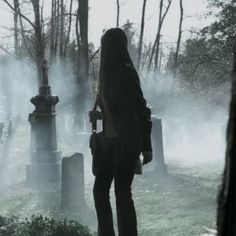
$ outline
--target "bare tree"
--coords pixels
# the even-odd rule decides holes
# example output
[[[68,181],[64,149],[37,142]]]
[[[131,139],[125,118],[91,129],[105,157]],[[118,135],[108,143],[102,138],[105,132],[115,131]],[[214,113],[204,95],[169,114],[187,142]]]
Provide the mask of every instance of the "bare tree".
[[[146,4],[147,0],[143,0],[142,15],[141,23],[141,27],[139,41],[138,51],[137,62],[137,67],[140,71],[141,67],[140,69],[141,61],[142,50],[143,42],[143,36],[144,30],[145,18],[145,14]]]
[[[178,37],[176,50],[174,60],[173,76],[175,79],[176,75],[177,67],[179,52],[182,35],[182,31],[183,19],[184,10],[183,12],[183,0],[180,0],[180,17],[179,26]]]
[[[24,21],[25,19],[34,29],[35,27],[35,26],[33,22],[27,17],[20,12],[19,9],[19,5],[17,10],[16,8],[15,10],[14,6],[11,5],[8,1],[9,0],[3,0],[8,6],[12,11],[18,13],[23,19],[24,17]]]
[[[163,23],[168,12],[170,8],[172,1],[173,0],[168,0],[167,6],[166,7],[163,14],[163,6],[164,0],[162,0],[160,1],[159,12],[159,17],[158,28],[154,44],[151,52],[150,59],[148,66],[148,71],[150,71],[154,55],[155,53],[155,56],[154,67],[156,71],[158,69],[159,51],[160,47],[161,31],[163,24]]]
[[[57,56],[59,41],[58,43],[59,39],[60,23],[60,0],[56,0],[56,10],[55,8],[56,13],[55,22],[56,22],[55,31],[55,41],[54,45],[55,57]]]
[[[236,158],[235,160],[236,154],[236,40],[235,38],[234,46],[233,59],[232,82],[232,91],[229,116],[227,131],[227,144],[225,166],[224,173],[221,187],[218,198],[218,207],[217,222],[218,236],[229,236],[236,235]]]
[[[70,3],[69,12],[69,16],[68,29],[65,41],[64,50],[64,57],[66,56],[67,52],[67,47],[69,42],[71,29],[72,23],[72,14],[73,0],[71,0]]]
[[[79,89],[78,98],[77,98],[80,102],[77,107],[78,111],[78,124],[82,124],[82,119],[81,115],[82,115],[81,111],[85,109],[84,105],[89,91],[88,88],[89,64],[89,57],[88,36],[88,0],[78,0],[78,7],[76,19],[76,35],[78,50],[78,57],[77,55],[78,61],[78,73],[77,71],[78,77],[78,83]]]
[[[22,20],[23,19],[29,23],[32,27],[34,31],[34,43],[33,47],[35,52],[33,53],[32,51],[31,55],[36,55],[34,56],[35,60],[39,78],[41,78],[40,75],[41,71],[40,68],[41,62],[44,57],[44,42],[42,28],[41,21],[39,0],[30,0],[31,3],[33,7],[34,15],[34,23],[27,17],[23,14],[21,13],[19,5],[18,6],[17,8],[16,8],[10,4],[8,0],[3,0],[14,13],[17,13],[20,18],[20,23],[22,28],[23,27]]]
[[[80,41],[79,26],[79,9],[78,7],[76,15],[75,28],[76,38],[78,50],[80,49]]]
[[[65,18],[64,11],[64,0],[60,0],[60,39],[59,50],[59,54],[61,58],[64,56],[64,16]]]
[[[40,13],[40,9],[39,0],[31,0],[31,1],[33,8],[34,12],[35,28],[34,27],[35,33],[35,48],[34,46],[36,53],[36,57],[38,73],[41,79],[41,70],[40,68],[42,59],[44,58],[44,42],[42,30],[41,20]]]
[[[16,55],[20,54],[19,53],[19,41],[18,32],[19,34],[18,21],[19,17],[18,10],[19,3],[18,0],[14,0],[14,10],[15,8],[14,15],[14,47]]]
[[[84,78],[82,79],[86,80],[88,79],[89,69],[89,64],[88,45],[88,0],[78,0],[79,2],[78,14],[80,30],[80,44],[79,53],[80,53],[79,57],[79,61],[81,78]]]
[[[36,57],[32,49],[31,45],[29,45],[29,41],[26,36],[25,33],[25,31],[23,23],[23,18],[21,14],[20,15],[21,11],[19,7],[18,10],[19,14],[20,30],[20,31],[22,39],[21,41],[22,41],[21,47],[22,46],[24,46],[31,59],[33,60],[36,65],[37,61],[36,63]]]
[[[53,61],[56,55],[55,48],[55,27],[56,21],[55,23],[56,19],[56,0],[52,0],[51,3],[51,15],[50,32],[50,61]]]
[[[117,14],[116,27],[119,27],[119,23],[120,13],[120,5],[119,0],[116,0],[117,8]]]

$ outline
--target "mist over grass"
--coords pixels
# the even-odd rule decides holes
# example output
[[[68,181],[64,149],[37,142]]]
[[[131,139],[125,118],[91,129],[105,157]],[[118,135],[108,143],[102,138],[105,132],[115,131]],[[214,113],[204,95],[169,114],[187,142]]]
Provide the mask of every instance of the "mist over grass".
[[[193,89],[178,79],[174,80],[171,76],[163,75],[148,75],[144,72],[140,74],[142,87],[144,95],[152,109],[152,114],[162,119],[165,160],[168,166],[169,178],[165,184],[161,183],[163,179],[156,180],[155,174],[151,173],[148,179],[146,176],[153,167],[153,162],[144,171],[144,176],[135,176],[134,189],[134,199],[137,204],[137,213],[139,225],[140,235],[155,235],[162,232],[166,235],[181,235],[192,230],[196,236],[203,232],[202,225],[214,228],[215,200],[219,176],[223,165],[225,152],[225,135],[228,116],[228,108],[230,93],[230,84],[206,90]],[[83,129],[75,129],[75,109],[76,98],[79,88],[71,64],[66,62],[57,62],[50,65],[49,74],[49,83],[53,95],[59,96],[59,102],[56,107],[58,149],[65,156],[71,155],[75,152],[82,152],[84,156],[85,178],[85,200],[92,212],[92,216],[82,216],[69,212],[63,213],[60,208],[60,193],[58,189],[52,189],[48,192],[26,189],[25,184],[25,165],[29,159],[30,125],[28,121],[28,116],[35,108],[30,102],[30,98],[38,94],[38,88],[35,70],[27,64],[14,59],[8,59],[0,64],[0,98],[0,120],[4,121],[10,118],[20,124],[8,145],[0,144],[0,160],[2,173],[0,177],[1,182],[0,191],[2,197],[0,202],[1,210],[0,215],[6,215],[19,214],[21,218],[35,213],[39,213],[49,217],[75,219],[86,223],[91,222],[91,229],[96,231],[96,221],[93,202],[92,189],[94,178],[91,171],[91,155],[88,145],[88,141],[91,128],[88,122],[88,112],[92,107],[95,98],[91,96],[86,103],[87,110],[83,112],[85,125]],[[111,198],[115,207],[114,193],[112,191]],[[190,225],[194,225],[193,230]]]
[[[231,87],[229,83],[226,83],[221,86],[209,88],[195,89],[178,79],[174,79],[171,76],[154,74],[147,78],[145,73],[142,77],[142,86],[148,102],[152,109],[153,114],[162,119],[163,127],[164,150],[166,158],[175,159],[187,164],[196,164],[200,162],[223,162],[225,154],[225,137],[228,118],[228,111],[230,96],[230,91]]]

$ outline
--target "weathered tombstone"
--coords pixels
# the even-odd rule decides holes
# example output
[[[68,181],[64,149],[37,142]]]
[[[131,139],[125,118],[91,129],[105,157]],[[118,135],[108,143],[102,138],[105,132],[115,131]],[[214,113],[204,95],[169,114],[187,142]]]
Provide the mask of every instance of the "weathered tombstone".
[[[56,125],[56,112],[55,107],[59,100],[57,96],[51,96],[51,89],[48,83],[48,71],[49,67],[46,60],[43,60],[41,68],[42,68],[42,83],[39,89],[39,94],[31,99],[31,103],[35,104],[35,110],[29,116],[29,120],[32,128],[31,133],[31,157],[30,159],[31,163],[27,165],[26,170],[27,182],[29,186],[33,186],[44,183],[60,183],[60,168],[61,154],[57,148]]]
[[[62,160],[62,165],[61,198],[61,206],[63,210],[77,211],[84,208],[85,204],[85,201],[84,196],[85,192],[84,187],[85,189],[84,178],[84,161],[83,154],[81,153],[76,153],[69,157],[64,157]]]
[[[0,142],[2,142],[3,138],[3,132],[4,126],[4,122],[0,122]]]
[[[14,121],[10,120],[9,119],[8,124],[7,137],[10,138],[12,136],[13,132],[13,122]]]
[[[162,127],[162,120],[157,118],[154,115],[152,118],[153,125],[152,132],[152,140],[153,152],[155,163],[154,171],[158,174],[163,175],[167,175],[167,167],[164,160],[163,142]]]

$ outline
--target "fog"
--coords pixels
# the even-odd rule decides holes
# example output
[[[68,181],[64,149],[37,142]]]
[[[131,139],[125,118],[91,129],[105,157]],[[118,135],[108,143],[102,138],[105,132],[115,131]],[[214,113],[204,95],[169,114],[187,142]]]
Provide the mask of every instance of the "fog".
[[[162,119],[163,125],[163,131],[164,149],[166,158],[173,158],[192,163],[200,161],[210,162],[224,159],[225,143],[225,133],[228,114],[228,106],[229,102],[230,86],[218,87],[198,95],[192,91],[185,85],[176,79],[166,75],[148,75],[144,72],[140,74],[143,91],[148,103],[152,110],[152,114]],[[38,94],[36,74],[34,68],[24,62],[8,57],[0,65],[0,76],[1,80],[0,93],[0,117],[2,121],[12,118],[15,122],[20,120],[27,126],[31,125],[27,121],[29,113],[34,110],[34,106],[30,102],[30,98]],[[93,107],[94,97],[89,98],[86,104],[86,110],[84,114],[84,128],[75,132],[73,120],[76,115],[74,111],[74,98],[78,89],[71,65],[66,63],[56,63],[50,65],[49,74],[49,82],[53,95],[59,96],[59,102],[57,106],[58,134],[60,140],[69,140],[77,143],[80,141],[70,137],[76,133],[90,131],[90,126],[87,120],[87,112]]]
[[[228,113],[230,86],[219,87],[207,92],[196,94],[178,80],[166,75],[148,75],[144,71],[140,76],[144,95],[152,111],[152,115],[162,119],[163,129],[164,156],[167,166],[177,165],[189,168],[196,166],[198,170],[202,164],[206,166],[216,165],[219,169],[223,168],[225,149],[225,136]],[[0,189],[1,193],[10,194],[10,199],[15,197],[17,191],[21,192],[26,200],[20,200],[24,206],[20,211],[12,209],[4,214],[16,214],[24,216],[36,212],[60,218],[67,216],[71,218],[78,217],[70,213],[54,212],[55,206],[60,205],[60,195],[51,189],[45,193],[41,188],[37,191],[24,188],[26,179],[25,166],[30,160],[30,125],[28,121],[28,116],[35,108],[30,102],[30,98],[38,94],[36,74],[35,69],[28,64],[9,57],[0,64],[0,121],[13,120],[15,127],[14,133],[9,142],[0,144],[0,179],[2,183]],[[74,97],[78,89],[71,65],[67,62],[61,63],[50,64],[49,75],[49,83],[51,87],[52,94],[59,96],[59,102],[56,106],[56,111],[58,150],[62,152],[62,156],[69,156],[76,152],[84,153],[85,167],[85,200],[92,211],[87,216],[83,215],[80,219],[83,223],[96,225],[93,202],[92,189],[94,178],[91,171],[91,156],[88,144],[91,127],[88,121],[88,111],[93,107],[94,97],[90,97],[86,104],[86,110],[84,114],[84,126],[79,129],[75,128]],[[144,169],[144,174],[154,167],[150,164],[149,169]],[[153,145],[157,141],[153,139]]]
[[[182,164],[191,165],[202,163],[215,163],[219,162],[222,165],[224,161],[226,142],[225,137],[228,118],[228,106],[230,98],[230,83],[204,91],[199,94],[192,90],[185,84],[177,79],[174,80],[173,77],[166,75],[152,75],[148,80],[145,72],[142,76],[142,86],[146,97],[150,106],[151,106],[153,114],[162,119],[163,127],[163,135],[165,158],[181,162]]]

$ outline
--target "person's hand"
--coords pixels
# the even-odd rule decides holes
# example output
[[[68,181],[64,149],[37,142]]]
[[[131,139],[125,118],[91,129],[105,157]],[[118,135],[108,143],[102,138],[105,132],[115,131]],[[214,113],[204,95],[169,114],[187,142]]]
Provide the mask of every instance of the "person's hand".
[[[152,151],[144,151],[143,153],[142,151],[143,159],[143,165],[144,165],[152,161],[153,157],[153,155]]]
[[[93,110],[91,111],[89,111],[89,121],[92,123],[97,121],[97,120],[102,118],[102,115],[100,111],[94,110],[96,111]]]

